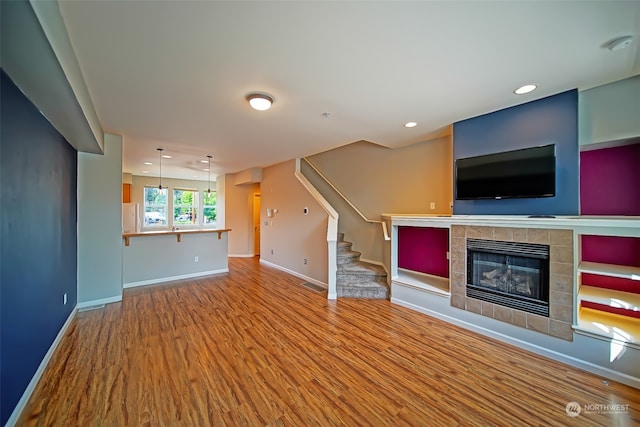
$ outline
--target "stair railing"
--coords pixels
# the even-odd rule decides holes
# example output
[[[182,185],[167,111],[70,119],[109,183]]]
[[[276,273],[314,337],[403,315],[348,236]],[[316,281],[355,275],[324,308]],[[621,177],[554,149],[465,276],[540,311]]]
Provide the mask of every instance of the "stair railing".
[[[337,288],[336,284],[337,270],[337,248],[338,222],[339,214],[331,205],[308,180],[300,171],[300,159],[296,159],[296,166],[295,175],[298,180],[327,213],[328,217],[327,233],[328,253],[328,290],[327,299],[337,299]]]
[[[385,240],[391,240],[390,236],[388,232],[387,225],[385,221],[377,220],[373,220],[368,218],[330,181],[309,159],[305,157],[303,159],[324,181],[356,212],[365,222],[369,223],[380,224],[382,228],[383,234]]]

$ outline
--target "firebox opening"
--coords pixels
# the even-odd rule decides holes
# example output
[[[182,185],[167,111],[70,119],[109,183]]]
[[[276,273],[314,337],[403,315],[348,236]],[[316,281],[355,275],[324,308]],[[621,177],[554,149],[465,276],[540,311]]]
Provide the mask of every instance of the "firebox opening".
[[[467,239],[467,278],[466,295],[470,297],[516,309],[548,317],[549,313],[549,246],[540,244],[495,241],[476,239]]]

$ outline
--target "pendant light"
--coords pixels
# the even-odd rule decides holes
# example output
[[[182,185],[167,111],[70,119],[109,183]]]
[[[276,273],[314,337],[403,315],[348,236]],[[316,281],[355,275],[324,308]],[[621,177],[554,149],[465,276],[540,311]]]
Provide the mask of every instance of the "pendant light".
[[[210,155],[208,155],[208,188],[207,193],[210,194],[211,192],[210,185],[211,187],[211,177],[210,179],[211,171],[211,160],[212,156]]]
[[[159,187],[158,185],[159,190],[162,190],[162,152],[165,150],[162,148],[157,148],[157,152],[158,150],[160,154],[159,173]]]

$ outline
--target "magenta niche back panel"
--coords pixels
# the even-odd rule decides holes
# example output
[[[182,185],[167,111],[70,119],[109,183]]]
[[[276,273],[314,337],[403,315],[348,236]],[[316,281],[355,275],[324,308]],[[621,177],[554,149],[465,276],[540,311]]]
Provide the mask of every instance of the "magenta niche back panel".
[[[402,226],[398,228],[398,267],[428,274],[449,278],[449,262],[447,258],[447,254],[449,246],[449,229],[445,228],[413,227],[408,227]]]

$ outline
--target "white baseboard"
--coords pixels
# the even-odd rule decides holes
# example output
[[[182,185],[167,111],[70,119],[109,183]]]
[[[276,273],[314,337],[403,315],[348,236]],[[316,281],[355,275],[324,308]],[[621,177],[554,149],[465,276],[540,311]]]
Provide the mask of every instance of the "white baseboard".
[[[59,344],[64,336],[71,322],[76,315],[78,306],[73,309],[54,340],[41,362],[13,411],[4,427],[14,427],[17,421],[25,407],[46,368]]]
[[[391,298],[392,303],[405,307],[456,325],[466,329],[498,340],[532,352],[566,364],[619,382],[630,386],[634,388],[640,388],[640,378],[635,377],[591,363],[587,361],[570,356],[500,333],[491,330],[423,307],[400,299]]]
[[[193,278],[212,275],[224,273],[229,273],[229,268],[224,268],[220,269],[188,274],[166,277],[134,282],[124,283],[122,288],[131,288],[141,286],[163,283],[173,281]]]
[[[252,258],[256,256],[255,254],[228,254],[228,257],[241,258]]]
[[[281,266],[262,259],[260,259],[260,263],[276,269],[280,270],[311,283],[321,286],[328,289],[328,284],[315,279],[297,272]]]
[[[87,302],[78,303],[76,307],[78,309],[80,309],[88,307],[96,306],[118,302],[122,301],[122,295],[118,295],[118,296],[111,297],[94,300],[86,301]]]

